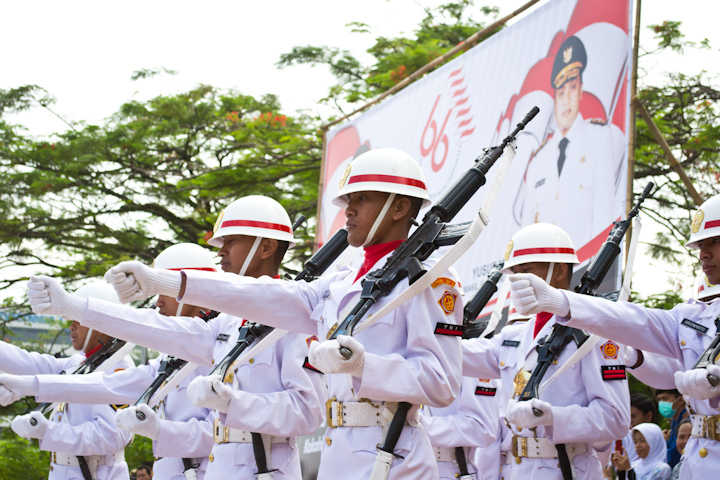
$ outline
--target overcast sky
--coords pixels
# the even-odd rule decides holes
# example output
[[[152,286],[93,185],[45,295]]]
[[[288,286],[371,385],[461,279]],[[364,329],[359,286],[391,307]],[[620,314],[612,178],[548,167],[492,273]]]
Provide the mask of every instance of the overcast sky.
[[[297,45],[329,45],[349,50],[359,57],[368,58],[365,52],[377,35],[396,36],[411,34],[424,14],[423,7],[433,7],[446,2],[434,0],[369,0],[357,1],[319,0],[277,0],[265,2],[209,0],[203,2],[180,0],[167,1],[127,0],[123,2],[85,1],[26,1],[3,2],[0,11],[4,20],[0,38],[4,47],[0,88],[6,89],[34,83],[48,90],[58,101],[52,108],[67,120],[98,123],[115,112],[122,103],[130,99],[145,100],[160,94],[171,94],[187,90],[201,83],[257,96],[267,93],[278,94],[287,114],[302,109],[328,116],[332,110],[316,105],[335,81],[325,69],[305,66],[279,70],[274,66],[280,55]],[[682,3],[666,0],[645,0],[642,5],[642,26],[670,19],[682,21],[689,40],[700,41],[707,36],[716,48],[712,53],[644,57],[641,64],[657,82],[664,71],[681,71],[692,74],[704,69],[717,71],[720,35],[714,24],[720,10],[719,2],[711,0],[690,0]],[[46,111],[37,109],[14,119],[27,126],[33,135],[45,135],[64,130],[66,126]],[[135,70],[158,67],[176,70],[178,75],[133,82],[129,78]],[[526,3],[522,0],[503,0],[494,2],[476,1],[476,6],[501,4],[501,16]],[[354,20],[370,25],[373,34],[353,34],[346,25]],[[645,265],[640,278],[657,281],[659,271],[648,271]],[[642,28],[641,45],[652,45],[650,30]]]

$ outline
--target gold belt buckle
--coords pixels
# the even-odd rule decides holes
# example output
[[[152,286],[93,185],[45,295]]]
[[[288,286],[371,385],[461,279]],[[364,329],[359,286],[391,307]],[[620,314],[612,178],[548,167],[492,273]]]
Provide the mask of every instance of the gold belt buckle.
[[[333,425],[332,410],[332,403],[336,401],[336,397],[332,397],[326,401],[326,422],[328,427],[331,428],[336,428],[337,425]]]
[[[719,416],[708,416],[704,418],[704,428],[708,438],[716,441],[720,441],[720,436],[717,432],[717,427]]]
[[[224,427],[221,423],[220,418],[215,418],[213,426],[214,440],[216,444],[229,443],[229,429]]]
[[[517,435],[514,435],[512,440],[511,451],[514,457],[527,457],[528,455],[527,446],[528,438]],[[518,443],[520,445],[518,448]]]

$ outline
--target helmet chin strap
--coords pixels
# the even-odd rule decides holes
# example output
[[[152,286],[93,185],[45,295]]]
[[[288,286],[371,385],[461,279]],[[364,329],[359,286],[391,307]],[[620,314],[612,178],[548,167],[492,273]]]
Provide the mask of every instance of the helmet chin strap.
[[[395,193],[390,193],[383,207],[379,213],[369,232],[367,237],[362,246],[363,247],[367,246],[372,240],[375,234],[383,220],[389,209],[396,195]]]
[[[545,281],[548,285],[550,285],[554,269],[555,262],[550,262],[548,272]]]
[[[179,301],[177,309],[176,314],[177,317],[181,316],[183,307],[184,307],[184,303]]]
[[[239,275],[244,276],[260,244],[262,237],[256,237],[254,242],[239,272]]]
[[[85,352],[87,348],[91,337],[93,333],[93,329],[91,328],[89,328],[87,332],[86,336],[81,352],[85,353]]]

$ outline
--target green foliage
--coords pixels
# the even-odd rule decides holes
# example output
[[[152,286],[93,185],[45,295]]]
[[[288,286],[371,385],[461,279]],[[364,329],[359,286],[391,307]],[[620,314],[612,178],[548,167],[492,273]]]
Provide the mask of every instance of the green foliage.
[[[472,19],[471,15],[478,11],[485,16],[497,16],[498,7],[484,7],[473,9],[473,0],[461,0],[443,5],[433,10],[425,9],[426,15],[415,32],[415,38],[398,37],[394,38],[377,37],[374,44],[366,51],[374,57],[375,63],[370,66],[365,66],[349,52],[335,47],[300,46],[281,56],[277,65],[281,68],[302,64],[317,65],[326,65],[338,80],[338,84],[332,88],[323,102],[355,102],[371,98],[389,89],[426,64],[447,52],[476,32],[482,29],[484,25]],[[367,24],[354,22],[347,25],[355,32],[363,34],[371,33]],[[497,31],[493,31],[479,41],[483,40]]]
[[[39,449],[37,440],[28,440],[18,436],[9,428],[0,428],[0,459],[2,478],[7,479],[40,480],[47,479],[49,467],[49,453]]]
[[[144,463],[152,463],[154,459],[152,449],[152,441],[146,437],[135,435],[132,441],[125,449],[125,456],[127,464],[131,470],[140,466]]]

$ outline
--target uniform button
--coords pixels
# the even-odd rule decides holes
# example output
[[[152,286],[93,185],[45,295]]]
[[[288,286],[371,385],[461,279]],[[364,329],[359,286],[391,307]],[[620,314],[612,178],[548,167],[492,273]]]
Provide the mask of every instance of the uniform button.
[[[520,457],[516,457],[515,460],[517,464],[520,464],[522,462],[522,458]]]
[[[459,478],[460,476],[459,472],[458,474],[457,472],[455,475],[455,478]]]
[[[500,366],[504,366],[505,364],[504,360],[503,362],[502,360],[500,363]]]
[[[518,427],[517,429],[518,433],[522,432],[522,427]]]
[[[558,360],[556,359],[554,359],[552,363],[554,364],[552,365],[556,365],[558,364]]]
[[[329,436],[326,436],[325,440],[327,445],[330,446],[332,442],[332,441]]]
[[[708,452],[706,448],[701,448],[699,451],[699,455],[704,458],[705,457],[708,455]]]
[[[60,422],[62,419],[62,415],[58,415],[57,421]]]
[[[214,461],[214,457],[213,454],[210,454],[209,457],[208,456],[210,462],[213,462]]]
[[[254,358],[250,358],[248,361],[249,364],[253,364],[254,362]]]
[[[684,340],[683,339],[680,343],[681,346],[685,346],[686,345],[686,341]]]
[[[211,362],[211,364],[213,364],[214,366],[215,360],[214,362],[214,357]]]

